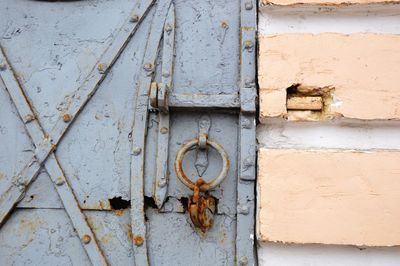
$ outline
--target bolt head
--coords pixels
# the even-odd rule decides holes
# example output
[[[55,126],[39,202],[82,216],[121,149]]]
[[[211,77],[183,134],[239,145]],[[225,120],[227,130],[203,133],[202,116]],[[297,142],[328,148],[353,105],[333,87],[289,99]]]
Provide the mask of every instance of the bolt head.
[[[90,243],[91,239],[91,237],[89,235],[85,234],[84,236],[83,234],[82,241],[85,245],[86,244]]]
[[[139,147],[134,147],[132,153],[133,151],[133,155],[137,156],[138,155],[141,153],[142,149]]]
[[[144,65],[144,69],[149,72],[153,70],[153,64],[149,63],[147,63]]]
[[[167,183],[165,179],[161,179],[158,183],[159,187],[163,188],[164,187],[168,184]]]
[[[243,119],[241,124],[242,126],[242,128],[249,129],[251,128],[251,121],[248,119]]]
[[[7,65],[4,63],[0,63],[0,71],[3,71],[7,69]]]
[[[70,114],[64,114],[63,117],[63,121],[67,123],[68,122],[70,122],[72,118]]]
[[[168,23],[167,25],[166,23],[164,30],[168,33],[170,33],[172,30],[172,26]]]
[[[251,2],[246,2],[245,5],[245,9],[248,10],[252,10],[253,8],[253,3]]]
[[[32,114],[27,114],[25,117],[25,122],[28,123],[34,120],[35,118],[36,117]]]
[[[239,263],[241,265],[247,265],[248,263],[248,258],[245,256],[244,256],[240,258]]]
[[[247,49],[249,49],[253,48],[253,42],[250,40],[246,40],[244,43],[244,47]]]
[[[240,205],[239,212],[239,213],[247,215],[248,213],[249,215],[249,207],[246,205],[242,205],[241,207]]]
[[[165,134],[168,133],[169,130],[167,129],[169,128],[163,127],[160,129],[161,134]]]
[[[98,64],[97,68],[99,73],[102,74],[104,74],[107,68],[107,65],[103,63],[99,63],[101,64]]]
[[[65,182],[65,181],[64,177],[61,176],[57,178],[55,182],[56,185],[59,186],[63,185]]]
[[[144,240],[142,236],[138,235],[134,236],[133,240],[135,245],[137,246],[141,246],[144,242]]]
[[[130,21],[130,22],[135,23],[137,23],[139,20],[139,16],[135,14],[131,16]]]

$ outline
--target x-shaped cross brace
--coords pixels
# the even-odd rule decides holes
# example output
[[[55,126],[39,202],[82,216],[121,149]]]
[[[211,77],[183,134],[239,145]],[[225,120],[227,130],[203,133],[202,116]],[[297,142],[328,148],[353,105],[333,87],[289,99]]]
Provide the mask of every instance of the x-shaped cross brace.
[[[111,44],[103,54],[83,83],[76,91],[67,112],[57,120],[54,126],[49,133],[45,132],[38,121],[27,98],[6,57],[2,48],[0,46],[0,60],[5,65],[0,71],[0,76],[18,112],[35,147],[34,155],[19,173],[13,183],[0,198],[0,228],[14,207],[23,197],[25,192],[30,184],[34,181],[43,165],[54,183],[63,205],[73,224],[93,265],[107,265],[107,262],[85,217],[67,180],[54,152],[55,147],[60,141],[74,120],[96,91],[105,77],[109,70],[118,58],[136,31],[140,22],[144,17],[155,0],[144,0],[138,2],[133,12],[136,16],[130,19],[119,31]]]

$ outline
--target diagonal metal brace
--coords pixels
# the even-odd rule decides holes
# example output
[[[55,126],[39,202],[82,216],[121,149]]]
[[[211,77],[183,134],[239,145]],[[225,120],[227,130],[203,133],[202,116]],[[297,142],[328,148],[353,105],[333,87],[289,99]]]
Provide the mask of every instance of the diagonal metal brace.
[[[137,20],[130,19],[120,30],[111,44],[106,50],[92,70],[83,83],[74,94],[73,101],[69,109],[69,113],[64,114],[56,123],[50,135],[45,133],[37,120],[29,102],[26,97],[1,47],[0,48],[1,77],[21,117],[32,140],[36,147],[35,155],[24,167],[19,173],[12,186],[0,197],[0,226],[3,225],[10,212],[14,207],[23,197],[26,190],[29,185],[36,177],[41,167],[41,164],[45,162],[45,167],[56,187],[57,191],[72,222],[80,237],[86,251],[93,265],[108,265],[96,241],[95,237],[82,212],[71,187],[69,185],[53,151],[55,147],[79,113],[89,100],[104,79],[106,75],[136,31],[140,22],[155,0],[147,0],[143,2],[139,1],[134,10],[135,14],[139,14]],[[52,140],[49,136],[53,136]]]
[[[108,265],[92,231],[86,220],[85,216],[81,210],[71,187],[70,187],[54,153],[51,153],[45,163],[45,168],[53,182],[67,213],[70,218],[73,225],[76,230],[91,261],[95,265]],[[5,86],[21,118],[24,122],[26,129],[35,146],[43,145],[41,144],[42,139],[47,139],[45,132],[37,120],[33,117],[34,112],[31,107],[23,91],[14,76],[10,77],[9,75],[12,75],[12,68],[6,63],[8,71],[0,76],[8,82]],[[1,58],[5,58],[4,54],[1,50]],[[40,164],[36,166],[40,169]],[[28,120],[25,118],[31,118]],[[48,140],[46,143],[50,143]]]
[[[138,21],[133,23],[130,18],[117,34],[114,40],[106,50],[80,87],[74,93],[71,104],[65,114],[60,117],[56,122],[54,126],[45,139],[40,139],[35,136],[34,143],[41,143],[36,146],[35,154],[18,174],[16,180],[0,198],[0,226],[2,226],[9,213],[21,198],[26,190],[27,186],[35,179],[39,172],[41,165],[55,148],[76,117],[96,91],[112,66],[115,62],[132,37],[138,27],[139,23],[152,5],[155,0],[146,0],[139,2],[135,8],[134,12],[139,15]],[[5,65],[1,71],[3,80],[6,86],[13,83],[13,78],[17,83],[18,81],[11,71],[11,67],[7,61],[3,51],[2,50],[0,59]],[[24,121],[28,120],[32,117],[36,117],[28,110],[24,110],[23,117]],[[102,64],[102,72],[97,69],[100,64]]]

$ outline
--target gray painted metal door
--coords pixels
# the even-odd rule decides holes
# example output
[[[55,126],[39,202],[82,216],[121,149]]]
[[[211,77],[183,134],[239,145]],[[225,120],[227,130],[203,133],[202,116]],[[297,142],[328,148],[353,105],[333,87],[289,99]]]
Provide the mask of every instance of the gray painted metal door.
[[[30,1],[0,0],[0,225],[0,265],[252,265],[256,263],[254,253],[255,116],[256,109],[255,68],[255,38],[256,0],[241,1],[237,0],[194,1],[184,0],[154,0]],[[201,198],[215,201],[215,209],[208,206],[205,216],[215,220],[210,228],[199,228],[192,215],[193,194],[197,187]]]

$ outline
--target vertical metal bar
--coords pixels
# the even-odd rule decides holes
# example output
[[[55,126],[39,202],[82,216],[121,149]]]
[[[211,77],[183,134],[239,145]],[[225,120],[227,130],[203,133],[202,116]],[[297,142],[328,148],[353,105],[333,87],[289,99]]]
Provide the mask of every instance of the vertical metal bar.
[[[71,104],[67,112],[57,120],[56,124],[49,133],[46,138],[39,141],[35,135],[35,143],[41,143],[36,146],[35,154],[18,174],[15,181],[0,198],[0,226],[2,226],[9,213],[24,194],[28,185],[35,179],[39,172],[40,166],[54,149],[76,117],[96,91],[112,66],[115,62],[136,31],[140,23],[154,1],[155,0],[143,0],[143,2],[139,1],[133,12],[138,15],[138,20],[129,19],[117,34],[113,41],[103,54],[83,83],[75,92],[71,99]],[[6,67],[0,70],[1,75],[6,87],[9,83],[18,82],[18,80],[11,71],[11,67],[7,60],[3,50],[0,48],[0,61],[3,61]],[[24,110],[24,119],[28,120],[35,115],[28,112],[30,111]],[[100,63],[102,67],[101,71],[97,70]]]
[[[159,0],[156,5],[156,9],[151,28],[143,61],[143,68],[139,76],[138,95],[136,99],[135,112],[132,134],[132,146],[131,175],[131,212],[132,230],[134,257],[136,265],[144,266],[149,264],[147,252],[146,229],[144,207],[144,160],[145,140],[147,128],[149,95],[149,89],[155,69],[154,65],[163,31],[163,26],[172,0]]]
[[[168,96],[172,90],[173,62],[175,35],[175,15],[174,4],[172,3],[169,9],[164,26],[163,41],[162,66],[161,84],[159,86],[158,99],[159,115],[159,129],[157,143],[157,161],[156,180],[154,190],[154,197],[156,205],[160,209],[165,201],[168,189],[168,151],[169,143],[170,119],[168,111]]]
[[[254,239],[255,235],[254,229],[255,223],[255,192],[256,162],[256,122],[255,118],[256,112],[256,34],[256,6],[257,2],[254,0],[241,0],[241,46],[241,64],[240,68],[241,72],[241,85],[240,89],[241,109],[239,117],[239,171],[237,207],[237,227],[236,250],[236,261],[237,265],[253,265],[257,264],[256,258],[255,241]]]

